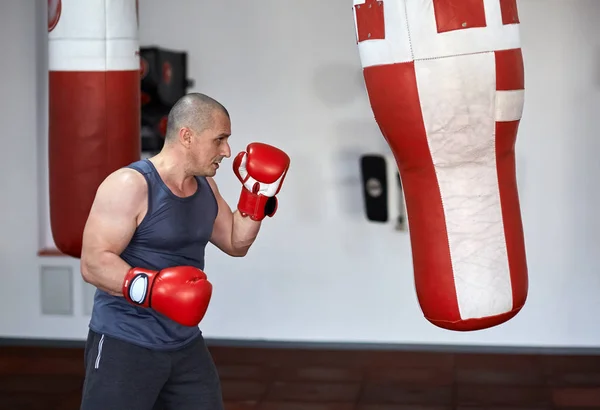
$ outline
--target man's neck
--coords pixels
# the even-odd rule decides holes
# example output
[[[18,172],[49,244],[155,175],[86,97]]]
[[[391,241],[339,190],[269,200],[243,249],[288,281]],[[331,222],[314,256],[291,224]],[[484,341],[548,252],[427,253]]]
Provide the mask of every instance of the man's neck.
[[[164,182],[175,187],[180,190],[184,190],[186,186],[193,177],[193,175],[189,174],[186,169],[184,160],[179,158],[175,153],[166,153],[162,151],[149,159],[155,166]]]

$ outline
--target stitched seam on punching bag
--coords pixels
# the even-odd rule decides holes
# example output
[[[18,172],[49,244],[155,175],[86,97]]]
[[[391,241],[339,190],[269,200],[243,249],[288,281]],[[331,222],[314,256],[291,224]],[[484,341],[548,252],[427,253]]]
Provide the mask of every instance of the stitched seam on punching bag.
[[[484,51],[472,52],[456,54],[452,54],[434,57],[428,57],[417,59],[413,58],[414,61],[426,61],[435,60],[454,57],[467,56],[481,54],[493,54],[497,51],[493,50],[489,50],[491,51]]]
[[[415,61],[415,58],[412,44],[410,28],[408,14],[408,9],[406,1],[404,4],[405,14],[405,20],[407,31],[408,38],[411,56],[411,60]]]

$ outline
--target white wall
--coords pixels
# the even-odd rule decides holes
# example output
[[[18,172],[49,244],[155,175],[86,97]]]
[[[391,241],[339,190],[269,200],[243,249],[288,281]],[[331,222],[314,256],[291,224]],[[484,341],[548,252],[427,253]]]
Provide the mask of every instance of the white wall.
[[[284,148],[292,157],[292,167],[280,198],[281,206],[276,218],[265,222],[259,239],[246,259],[230,259],[211,247],[208,251],[206,269],[215,287],[214,300],[201,327],[208,338],[312,341],[541,346],[600,346],[600,329],[593,325],[600,314],[598,263],[600,240],[600,190],[596,181],[600,175],[598,127],[599,98],[598,59],[600,6],[596,0],[523,0],[519,1],[526,70],[526,105],[517,145],[520,191],[530,273],[530,293],[526,307],[515,319],[497,328],[474,333],[454,333],[435,328],[423,319],[414,292],[408,234],[364,221],[357,161],[361,153],[388,150],[373,120],[363,83],[354,35],[351,0],[286,2],[271,0],[255,3],[228,0],[215,2],[143,0],[140,12],[142,45],[156,45],[189,51],[190,77],[196,80],[194,91],[206,92],[226,104],[233,117],[232,149],[237,153],[250,141],[261,140]],[[3,51],[1,85],[5,102],[0,114],[5,149],[0,182],[0,252],[3,271],[0,289],[0,336],[69,339],[84,339],[87,329],[85,296],[90,294],[79,278],[77,261],[59,257],[36,257],[37,250],[49,240],[45,168],[45,2],[12,2],[0,4],[0,39]],[[75,316],[43,316],[40,312],[40,265],[71,266],[73,270]],[[227,165],[216,176],[224,195],[234,207],[240,188]]]

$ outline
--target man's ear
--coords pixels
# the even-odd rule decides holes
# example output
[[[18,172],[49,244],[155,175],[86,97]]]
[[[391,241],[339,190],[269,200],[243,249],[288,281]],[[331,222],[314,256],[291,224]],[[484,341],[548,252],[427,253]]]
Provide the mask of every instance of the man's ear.
[[[192,134],[190,129],[186,127],[182,127],[179,131],[179,142],[187,148],[191,147],[192,139]]]

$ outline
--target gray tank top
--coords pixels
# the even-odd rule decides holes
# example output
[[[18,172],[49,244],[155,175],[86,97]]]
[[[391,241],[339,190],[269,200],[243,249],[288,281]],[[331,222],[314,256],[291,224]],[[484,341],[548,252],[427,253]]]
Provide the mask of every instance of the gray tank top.
[[[218,210],[216,199],[208,182],[205,177],[197,177],[198,189],[193,195],[183,198],[174,195],[162,180],[153,164],[148,159],[131,163],[128,167],[136,170],[144,176],[148,185],[148,209],[146,215],[136,230],[129,244],[120,256],[131,266],[157,270],[175,266],[188,265],[204,269],[205,248],[211,235]],[[167,350],[180,348],[193,340],[202,333],[197,326],[187,327],[179,324],[152,309],[138,307],[129,303],[122,297],[117,297],[97,289],[94,298],[94,303],[89,327],[93,331],[151,349]]]

